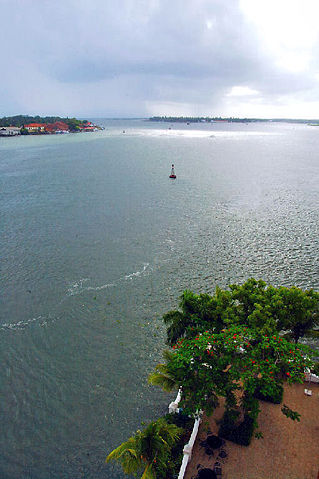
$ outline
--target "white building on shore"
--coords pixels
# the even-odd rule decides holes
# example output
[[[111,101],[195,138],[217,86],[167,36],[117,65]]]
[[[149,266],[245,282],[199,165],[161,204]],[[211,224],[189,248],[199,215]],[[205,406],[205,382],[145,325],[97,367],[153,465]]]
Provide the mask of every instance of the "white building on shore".
[[[13,136],[20,135],[21,133],[21,128],[19,127],[10,126],[8,127],[0,127],[0,136]]]

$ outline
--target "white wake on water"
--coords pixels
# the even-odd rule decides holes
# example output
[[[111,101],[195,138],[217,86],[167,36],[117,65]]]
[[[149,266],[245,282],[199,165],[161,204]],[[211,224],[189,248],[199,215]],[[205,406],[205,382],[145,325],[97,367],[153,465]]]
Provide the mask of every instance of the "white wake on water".
[[[67,291],[67,296],[72,296],[81,294],[87,291],[98,291],[112,287],[117,286],[120,282],[129,280],[133,280],[134,278],[139,277],[150,271],[150,263],[144,263],[142,269],[132,273],[125,275],[117,280],[113,281],[113,282],[95,286],[89,285],[86,286],[85,283],[91,281],[90,278],[83,278],[70,285]]]
[[[68,288],[66,292],[66,296],[59,302],[62,303],[66,297],[78,295],[82,294],[86,291],[98,291],[117,286],[121,282],[129,280],[133,280],[144,275],[149,273],[152,269],[149,263],[144,263],[142,269],[126,275],[111,283],[107,283],[102,285],[93,286],[89,285],[85,285],[92,280],[89,278],[82,278],[71,284]],[[21,320],[15,323],[3,323],[0,327],[0,331],[9,330],[13,331],[25,329],[27,327],[36,322],[39,326],[44,327],[50,322],[54,322],[57,318],[44,317],[40,315],[36,317],[23,320]]]
[[[128,279],[133,279],[135,277],[141,276],[147,269],[149,267],[149,263],[145,263],[143,269],[140,271],[135,272],[127,275],[123,277],[127,280]]]
[[[0,330],[11,330],[13,331],[18,330],[22,330],[29,326],[33,323],[35,322],[39,324],[42,327],[46,326],[48,322],[49,318],[45,318],[41,315],[36,317],[27,319],[28,320],[21,320],[15,323],[4,323],[0,326]],[[51,323],[54,320],[50,320]]]

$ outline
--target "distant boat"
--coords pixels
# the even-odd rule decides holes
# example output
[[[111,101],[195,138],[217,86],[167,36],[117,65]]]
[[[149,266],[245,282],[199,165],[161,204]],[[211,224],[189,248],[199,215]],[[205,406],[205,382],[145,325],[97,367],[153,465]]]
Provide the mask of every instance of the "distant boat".
[[[172,164],[171,173],[169,177],[169,178],[174,179],[176,179],[176,176],[174,168],[174,164]]]

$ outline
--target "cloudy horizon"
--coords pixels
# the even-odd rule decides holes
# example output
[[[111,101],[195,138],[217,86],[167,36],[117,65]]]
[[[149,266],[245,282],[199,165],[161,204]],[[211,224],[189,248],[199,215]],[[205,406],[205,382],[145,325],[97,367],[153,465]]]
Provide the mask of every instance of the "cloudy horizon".
[[[53,2],[46,0],[0,0],[1,9],[0,26],[2,48],[0,86],[0,116],[27,114],[91,117],[147,117],[155,115],[180,116],[208,116],[319,119],[319,31],[317,24],[319,5],[315,0],[258,0],[174,0],[125,0],[117,5],[111,0],[89,2],[82,0],[68,0]]]

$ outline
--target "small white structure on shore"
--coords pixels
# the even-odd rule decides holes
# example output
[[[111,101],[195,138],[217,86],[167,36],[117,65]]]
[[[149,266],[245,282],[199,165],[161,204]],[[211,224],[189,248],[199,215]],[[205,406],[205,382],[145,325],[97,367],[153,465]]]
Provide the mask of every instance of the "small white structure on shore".
[[[319,376],[318,376],[315,374],[310,372],[309,368],[307,368],[305,372],[305,381],[316,383],[319,383]]]
[[[21,128],[19,127],[10,126],[8,127],[0,127],[0,136],[16,136],[21,134]]]
[[[178,391],[177,397],[176,397],[174,401],[169,404],[169,412],[170,414],[174,413],[178,413],[179,411],[178,405],[181,399],[181,387]]]
[[[308,388],[309,386],[310,388],[310,383],[319,383],[319,376],[316,375],[310,372],[309,368],[307,368],[305,372],[305,382],[306,380],[309,384]],[[312,390],[307,388],[305,388],[304,391],[305,395],[310,396],[312,396]]]

